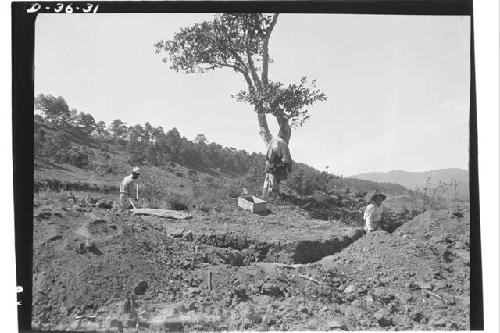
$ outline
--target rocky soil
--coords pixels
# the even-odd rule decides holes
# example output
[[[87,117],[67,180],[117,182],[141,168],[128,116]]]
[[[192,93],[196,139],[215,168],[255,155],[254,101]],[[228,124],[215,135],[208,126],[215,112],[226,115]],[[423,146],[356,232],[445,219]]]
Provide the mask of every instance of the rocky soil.
[[[234,201],[218,212],[192,212],[193,219],[185,221],[168,220],[156,217],[133,216],[116,208],[116,198],[111,195],[49,191],[35,194],[34,204],[33,309],[33,328],[44,330],[83,330],[127,332],[146,331],[215,330],[462,330],[469,329],[469,214],[467,209],[428,211],[413,218],[412,213],[404,209],[391,215],[393,223],[387,230],[364,234],[361,221],[324,220],[312,218],[309,210],[289,203],[272,203],[268,214],[258,215],[239,209]],[[349,206],[353,217],[365,203],[358,201]]]

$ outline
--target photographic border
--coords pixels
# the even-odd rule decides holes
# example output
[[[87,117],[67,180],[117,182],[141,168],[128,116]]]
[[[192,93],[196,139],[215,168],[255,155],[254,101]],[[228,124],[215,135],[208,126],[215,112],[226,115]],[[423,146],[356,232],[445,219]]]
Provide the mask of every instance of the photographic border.
[[[147,1],[129,2],[125,1],[91,2],[100,7],[96,15],[103,13],[148,13],[255,12],[310,13],[408,15],[451,15],[470,16],[471,41],[470,46],[470,96],[469,143],[469,165],[471,212],[470,249],[471,253],[470,276],[470,330],[480,330],[484,329],[479,200],[477,117],[474,47],[474,29],[472,1],[407,1],[381,0],[373,1],[365,0],[355,1],[335,0],[331,1],[246,1],[242,2],[230,1],[179,1],[155,2]],[[37,13],[54,12],[42,8],[49,7],[53,9],[55,3],[39,2],[42,9],[34,13],[26,13],[35,2],[12,2],[12,78],[13,164],[16,272],[17,285],[23,287],[24,292],[17,295],[21,304],[18,308],[18,324],[20,330],[31,330],[32,298],[33,208],[33,141],[34,59],[35,24]],[[61,13],[55,13],[52,15],[72,15]],[[60,2],[65,5],[72,2]]]

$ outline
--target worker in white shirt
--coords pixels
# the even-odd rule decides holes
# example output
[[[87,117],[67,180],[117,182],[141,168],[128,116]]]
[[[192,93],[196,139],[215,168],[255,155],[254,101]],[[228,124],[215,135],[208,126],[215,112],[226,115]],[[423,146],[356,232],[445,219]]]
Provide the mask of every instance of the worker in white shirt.
[[[364,214],[365,226],[364,230],[368,233],[376,230],[379,228],[382,218],[382,214],[384,209],[381,203],[386,199],[386,195],[378,192],[375,192],[368,197],[370,203],[366,208]]]
[[[138,201],[138,190],[137,179],[139,178],[140,170],[138,167],[134,167],[131,174],[125,177],[122,181],[120,185],[120,205],[122,209],[129,209],[131,205],[133,209],[136,209],[137,204],[134,204],[133,200]]]
[[[280,130],[277,137],[272,139],[268,147],[266,154],[266,173],[263,188],[263,195],[265,199],[270,193],[278,194],[280,181],[286,179],[291,169],[292,161],[289,149],[288,144],[285,140],[286,134],[284,130]]]

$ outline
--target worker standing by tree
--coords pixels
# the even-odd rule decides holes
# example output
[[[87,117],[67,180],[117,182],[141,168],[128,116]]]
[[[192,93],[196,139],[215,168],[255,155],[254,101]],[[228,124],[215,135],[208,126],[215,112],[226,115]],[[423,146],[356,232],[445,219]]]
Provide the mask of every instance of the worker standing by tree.
[[[382,217],[383,209],[382,202],[386,199],[386,195],[378,192],[374,192],[376,193],[371,193],[368,197],[370,203],[366,208],[364,213],[365,227],[365,231],[368,233],[376,230],[379,228]]]
[[[135,203],[131,200],[135,200],[138,204],[138,189],[137,180],[139,177],[140,171],[138,167],[134,167],[131,174],[125,177],[122,181],[120,185],[120,205],[121,209],[126,209],[130,208],[130,204],[134,208],[136,208],[137,204],[133,204]]]
[[[265,170],[266,174],[263,187],[263,196],[266,197],[271,193],[278,194],[280,181],[286,179],[291,169],[292,160],[286,139],[289,135],[284,129],[280,129],[277,137],[272,139],[268,147],[266,155],[266,166]]]

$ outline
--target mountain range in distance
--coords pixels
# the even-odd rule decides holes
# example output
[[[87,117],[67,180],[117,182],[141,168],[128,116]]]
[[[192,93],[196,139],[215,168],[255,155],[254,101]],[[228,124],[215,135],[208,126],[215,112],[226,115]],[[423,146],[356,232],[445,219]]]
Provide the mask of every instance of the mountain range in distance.
[[[427,186],[426,185],[429,178],[431,188],[438,186],[440,181],[446,183],[457,182],[457,197],[469,199],[469,171],[467,170],[456,168],[449,168],[419,172],[411,172],[400,170],[394,170],[387,172],[374,172],[355,175],[350,177],[364,180],[368,180],[376,182],[392,183],[399,184],[409,189],[413,190]],[[446,197],[450,197],[454,195],[454,186],[448,186],[446,192]]]

